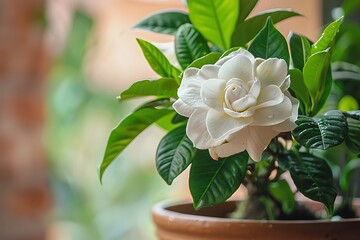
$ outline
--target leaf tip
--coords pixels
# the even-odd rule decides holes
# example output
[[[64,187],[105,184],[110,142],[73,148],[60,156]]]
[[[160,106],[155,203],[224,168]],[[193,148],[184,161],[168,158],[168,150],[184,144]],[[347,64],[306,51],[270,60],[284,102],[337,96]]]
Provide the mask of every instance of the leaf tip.
[[[101,164],[99,164],[97,168],[97,171],[99,176],[99,180],[101,185],[103,184],[103,178],[104,170],[106,169],[102,169]]]

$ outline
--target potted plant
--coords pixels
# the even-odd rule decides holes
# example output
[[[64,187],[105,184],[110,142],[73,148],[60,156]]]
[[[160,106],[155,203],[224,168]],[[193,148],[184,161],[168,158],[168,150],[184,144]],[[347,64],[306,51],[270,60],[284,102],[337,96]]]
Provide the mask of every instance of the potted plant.
[[[188,167],[190,167],[189,184],[194,204],[159,204],[154,209],[154,219],[158,227],[158,237],[164,239],[353,239],[360,230],[350,182],[351,176],[359,161],[360,145],[360,111],[325,110],[333,80],[331,74],[331,57],[336,35],[340,27],[342,17],[327,26],[318,40],[313,43],[304,36],[292,32],[287,41],[273,24],[282,20],[301,15],[291,10],[277,9],[248,17],[257,2],[256,0],[187,0],[189,13],[174,10],[156,13],[144,19],[134,27],[175,36],[175,51],[179,66],[172,65],[163,53],[151,43],[141,39],[137,39],[147,61],[160,78],[136,82],[119,96],[120,102],[129,98],[149,96],[153,97],[124,118],[111,132],[102,162],[99,168],[100,178],[108,167],[135,137],[150,125],[157,124],[168,132],[159,143],[156,155],[156,167],[162,178],[169,184]],[[326,157],[335,148],[346,156],[341,167],[345,166],[338,182],[334,180],[331,166],[341,166],[329,162]],[[240,202],[225,202],[242,184],[248,189],[248,197]],[[297,200],[297,192],[318,203],[305,203]],[[334,203],[339,191],[343,196],[334,212]],[[299,229],[299,236],[294,233],[295,229]],[[351,219],[335,221],[347,217]]]

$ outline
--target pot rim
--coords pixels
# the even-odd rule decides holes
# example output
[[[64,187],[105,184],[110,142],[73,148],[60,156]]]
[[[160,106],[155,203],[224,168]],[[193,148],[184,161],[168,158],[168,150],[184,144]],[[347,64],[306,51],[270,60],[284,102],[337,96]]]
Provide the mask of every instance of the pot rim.
[[[152,212],[153,215],[157,215],[163,217],[167,217],[171,222],[175,219],[191,221],[199,221],[199,217],[203,221],[212,222],[235,223],[250,223],[273,224],[315,224],[342,222],[356,222],[360,221],[360,217],[356,218],[338,219],[330,219],[308,220],[268,220],[240,219],[228,218],[209,216],[190,214],[171,210],[168,208],[183,205],[192,205],[192,202],[188,200],[164,200],[154,205]],[[242,200],[230,200],[221,204],[234,204]],[[360,199],[354,199],[355,203],[360,205]],[[316,202],[315,202],[317,204],[321,204]],[[302,202],[306,202],[306,200]]]

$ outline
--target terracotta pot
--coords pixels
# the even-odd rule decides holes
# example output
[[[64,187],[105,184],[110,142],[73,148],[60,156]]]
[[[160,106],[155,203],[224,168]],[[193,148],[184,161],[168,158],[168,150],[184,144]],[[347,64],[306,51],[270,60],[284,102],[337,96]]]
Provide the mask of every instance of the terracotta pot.
[[[225,218],[225,216],[236,208],[236,201],[230,201],[213,207],[202,209],[198,211],[194,210],[191,203],[173,204],[166,202],[159,203],[153,209],[152,216],[157,228],[157,235],[160,240],[251,240],[325,240],[356,240],[360,239],[360,218],[347,219],[336,221],[325,220],[293,221],[241,220]],[[322,205],[312,202],[306,204],[314,210],[322,209]],[[360,202],[356,202],[357,207],[360,212]]]

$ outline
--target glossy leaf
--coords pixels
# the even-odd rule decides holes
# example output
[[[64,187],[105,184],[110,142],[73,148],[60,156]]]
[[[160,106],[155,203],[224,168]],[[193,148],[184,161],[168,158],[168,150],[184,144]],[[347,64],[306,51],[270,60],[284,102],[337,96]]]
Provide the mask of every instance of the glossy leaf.
[[[271,182],[269,185],[269,191],[272,196],[278,201],[281,203],[282,209],[285,213],[290,214],[293,210],[295,206],[295,199],[294,194],[291,189],[287,181],[283,179],[280,180],[275,182]]]
[[[320,97],[327,99],[329,92],[324,90],[332,87],[331,86],[332,83],[331,78],[328,78],[328,74],[330,65],[331,55],[327,49],[310,56],[303,69],[304,82],[309,92],[312,102],[312,116],[316,114],[319,109],[323,106],[319,104]]]
[[[180,73],[180,71],[170,64],[169,60],[165,57],[163,53],[151,43],[144,40],[138,39],[137,40],[137,41],[140,46],[142,50],[144,55],[152,69],[158,74],[163,77],[172,77],[176,79],[178,81]]]
[[[301,152],[297,153],[292,152],[282,156],[285,157],[288,165],[290,174],[298,190],[305,196],[315,201],[319,201],[325,205],[328,211],[329,215],[332,215],[334,206],[334,202],[337,194],[336,190],[333,185],[333,178],[331,169],[325,160],[308,153]]]
[[[189,16],[192,23],[195,27],[206,39],[219,47],[223,50],[228,49],[231,44],[231,37],[235,27],[238,16],[239,6],[239,1],[229,0],[188,0]]]
[[[175,35],[179,27],[184,24],[190,22],[189,18],[187,13],[180,11],[165,11],[161,12],[155,13],[147,17],[142,20],[137,24],[133,27],[136,28],[146,30],[157,33]]]
[[[167,134],[167,135],[163,137],[158,146],[156,154],[156,167],[159,173],[166,183],[170,185],[176,177],[184,171],[188,167],[196,153],[196,150],[193,146],[193,144],[186,134],[186,125],[177,128]]]
[[[292,62],[295,69],[296,68],[302,70],[308,58],[311,54],[311,48],[310,43],[307,38],[304,37],[304,36],[293,33],[291,33],[289,37],[290,46]]]
[[[292,132],[293,135],[297,142],[306,147],[311,148],[318,148],[324,150],[342,143],[347,135],[347,126],[346,117],[339,111],[332,111],[327,115],[313,118],[305,116],[299,116],[296,122],[297,126]]]
[[[171,98],[169,97],[177,98],[177,91],[178,85],[174,79],[172,78],[161,78],[157,80],[145,80],[137,82],[136,82],[129,88],[122,92],[118,98],[118,99],[122,100],[137,97],[150,96],[167,97]]]
[[[334,45],[335,39],[336,36],[343,18],[344,17],[341,17],[327,26],[324,30],[321,36],[318,41],[313,44],[311,48],[311,54],[314,54],[325,50],[332,47]]]
[[[183,24],[179,29],[176,35],[175,40],[175,51],[177,59],[181,67],[184,69],[190,65],[193,61],[209,53],[210,51],[209,46],[208,48],[207,42],[199,32],[190,24]]]
[[[293,92],[300,103],[300,109],[303,114],[307,114],[310,110],[311,106],[311,101],[309,93],[306,86],[305,85],[303,78],[302,72],[298,69],[291,69],[290,71],[289,69],[290,80],[291,78],[290,86],[290,90]]]
[[[353,152],[357,154],[360,154],[360,120],[358,120],[351,118],[347,118],[348,130],[348,135],[346,139],[345,140],[347,147]]]
[[[256,36],[250,45],[248,49],[255,57],[259,57],[264,59],[271,58],[279,58],[284,59],[289,66],[289,55],[288,48],[286,40],[278,30],[274,26],[270,17],[268,19],[264,27]]]
[[[118,156],[135,138],[149,126],[160,119],[168,114],[173,112],[173,110],[169,109],[144,108],[130,114],[123,119],[112,131],[109,137],[105,152],[104,157],[99,167],[100,182],[101,181],[103,174],[107,168]]]
[[[268,17],[272,17],[271,18],[274,24],[291,17],[300,16],[302,15],[291,10],[283,9],[274,9],[276,10],[265,11],[258,14],[250,18],[249,18],[242,22],[238,22],[232,37],[232,42],[231,47],[240,46],[245,46],[248,42],[252,40],[263,27],[266,22]]]
[[[229,198],[239,187],[245,176],[247,168],[248,156],[247,152],[243,152],[223,159],[213,160],[210,156],[207,150],[198,151],[193,161],[190,172],[189,184],[194,203],[194,208],[199,209],[203,207],[210,206],[223,202]]]
[[[248,16],[257,4],[258,0],[240,0],[239,9],[240,7],[239,12],[238,23],[243,22]]]
[[[197,59],[188,66],[189,69],[191,67],[196,68],[200,68],[205,65],[208,64],[214,64],[218,61],[221,56],[221,53],[217,52],[212,52],[208,54],[198,59]]]
[[[355,110],[357,111],[349,111],[344,113],[346,116],[357,120],[360,120],[360,110]]]
[[[140,110],[140,109],[149,108],[158,108],[156,109],[170,108],[172,106],[173,102],[168,98],[161,98],[146,102],[138,107],[136,109],[134,112]]]
[[[316,114],[320,111],[327,101],[330,95],[332,87],[333,81],[332,77],[331,70],[329,69],[326,75],[325,80],[323,94],[318,97],[320,97],[316,104],[317,105],[314,105],[310,115],[312,115],[312,116]]]

